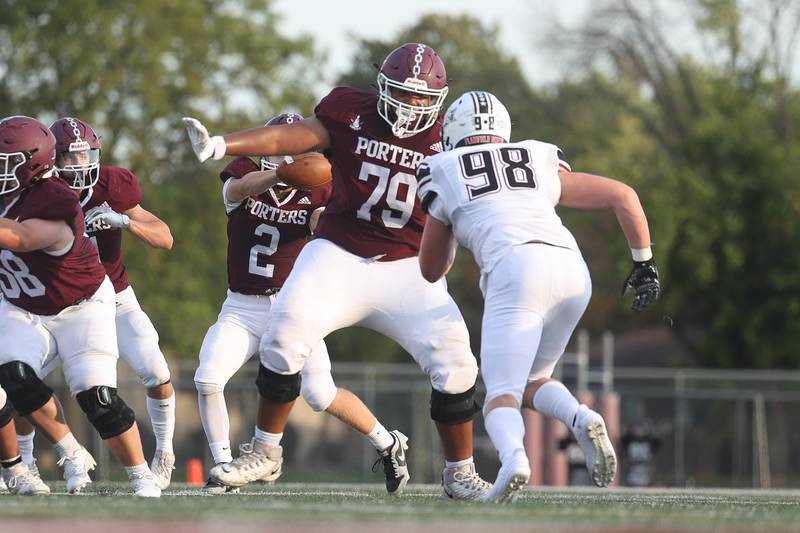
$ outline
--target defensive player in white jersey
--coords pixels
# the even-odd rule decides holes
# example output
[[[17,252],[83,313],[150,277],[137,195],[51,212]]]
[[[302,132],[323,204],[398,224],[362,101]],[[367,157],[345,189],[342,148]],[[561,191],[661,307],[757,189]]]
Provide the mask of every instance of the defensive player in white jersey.
[[[248,157],[237,157],[219,173],[223,183],[222,198],[228,218],[228,242],[227,265],[229,291],[216,323],[208,330],[200,351],[200,364],[195,374],[200,414],[215,464],[236,466],[254,461],[253,444],[240,446],[242,453],[235,461],[232,456],[229,435],[229,421],[223,391],[228,380],[257,352],[259,341],[270,322],[272,307],[299,253],[303,249],[330,197],[331,185],[305,190],[294,189],[277,182],[276,170],[279,164],[292,158],[262,157],[259,165]],[[301,394],[314,411],[327,411],[366,436],[379,452],[378,462],[383,462],[387,490],[391,495],[401,492],[410,477],[405,459],[406,436],[398,431],[389,432],[353,393],[345,389],[337,389],[331,374],[331,364],[324,341],[320,341],[312,351],[302,373]],[[239,485],[209,479],[203,490],[207,493],[232,492]],[[267,125],[291,124],[302,120],[302,116],[284,112],[268,121]],[[281,475],[282,463],[259,480],[272,482]],[[261,434],[256,426],[256,438]]]
[[[591,297],[591,279],[575,240],[555,212],[556,204],[584,209],[608,208],[614,211],[631,248],[635,265],[623,288],[636,290],[632,309],[639,311],[656,301],[660,290],[658,273],[651,253],[648,223],[635,190],[620,182],[589,174],[572,172],[557,146],[533,140],[510,143],[511,123],[507,110],[497,98],[487,92],[475,91],[463,94],[446,112],[443,128],[444,153],[430,157],[418,168],[418,194],[428,215],[418,258],[423,276],[432,283],[442,278],[452,266],[457,243],[471,250],[481,270],[480,286],[485,298],[481,348],[482,374],[487,391],[484,407],[486,429],[499,454],[502,466],[486,501],[512,501],[532,473],[523,445],[524,427],[520,407],[534,409],[569,426],[585,455],[588,469],[596,486],[607,486],[616,476],[616,457],[601,415],[580,404],[562,384],[550,377]]]

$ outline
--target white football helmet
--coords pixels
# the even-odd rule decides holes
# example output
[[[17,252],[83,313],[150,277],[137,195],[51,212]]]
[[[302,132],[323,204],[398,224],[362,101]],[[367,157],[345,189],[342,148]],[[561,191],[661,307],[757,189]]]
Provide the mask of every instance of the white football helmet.
[[[511,134],[511,122],[509,114],[506,108],[498,98],[486,91],[471,91],[465,93],[452,103],[445,114],[442,130],[442,138],[444,150],[451,150],[461,145],[481,144],[492,142],[509,142]]]

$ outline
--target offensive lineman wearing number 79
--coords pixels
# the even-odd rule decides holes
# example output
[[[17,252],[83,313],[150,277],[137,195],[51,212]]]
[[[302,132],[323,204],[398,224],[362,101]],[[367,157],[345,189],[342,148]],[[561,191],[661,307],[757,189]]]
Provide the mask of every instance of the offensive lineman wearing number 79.
[[[422,159],[441,150],[439,114],[448,90],[444,63],[429,46],[411,42],[392,51],[385,60],[378,75],[379,94],[343,87],[334,89],[317,105],[314,116],[293,124],[264,127],[230,135],[212,137],[196,119],[184,118],[196,154],[201,161],[232,155],[290,155],[324,149],[333,167],[333,192],[318,226],[317,237],[303,248],[274,305],[270,322],[260,345],[258,429],[272,436],[253,446],[264,459],[277,447],[292,406],[300,391],[300,373],[311,350],[329,333],[351,325],[364,326],[391,337],[409,352],[431,380],[431,415],[441,436],[446,463],[442,478],[445,497],[472,500],[482,497],[490,486],[476,474],[472,457],[472,418],[475,412],[474,389],[478,366],[471,352],[467,328],[443,281],[431,285],[421,277],[416,258],[425,217],[416,198],[417,181],[414,174]],[[211,469],[221,483],[230,484],[240,472]],[[263,468],[278,468],[278,462],[261,461]],[[395,468],[407,470],[405,457]]]

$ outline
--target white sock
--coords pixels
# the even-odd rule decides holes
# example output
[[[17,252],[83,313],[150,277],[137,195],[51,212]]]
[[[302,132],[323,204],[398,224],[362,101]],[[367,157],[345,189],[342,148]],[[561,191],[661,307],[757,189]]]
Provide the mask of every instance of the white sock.
[[[215,464],[225,463],[229,463],[233,460],[230,441],[226,440],[227,441],[209,443],[209,447]]]
[[[232,462],[232,453],[229,439],[230,427],[227,409],[223,392],[219,391],[211,394],[198,393],[198,405],[201,420],[215,464]]]
[[[468,458],[463,460],[457,461],[450,461],[446,460],[445,463],[446,468],[457,468],[469,465],[474,463],[474,460],[472,456]]]
[[[149,468],[146,462],[145,462],[138,465],[126,466],[125,469],[129,479],[133,480],[132,479],[138,475],[146,474],[150,472]]]
[[[394,444],[394,437],[380,422],[376,420],[376,423],[371,432],[366,435],[367,438],[374,447],[379,451],[385,450]]]
[[[54,444],[54,446],[60,458],[65,456],[72,455],[76,451],[82,448],[82,447],[71,432],[69,432],[60,440]]]
[[[146,398],[146,402],[147,410],[151,420],[153,430],[156,440],[156,449],[168,452],[173,454],[173,439],[175,427],[175,410],[176,406],[175,395],[174,392],[170,397],[163,399]]]
[[[34,451],[34,445],[35,429],[30,434],[24,435],[17,435],[17,439],[19,451],[24,463],[27,465],[31,465],[34,461],[33,453]]]
[[[255,429],[254,442],[254,448],[262,452],[266,447],[279,446],[283,435],[283,433],[271,433],[261,430],[256,425]]]
[[[490,411],[485,418],[485,428],[491,440],[498,452],[500,460],[503,465],[508,464],[512,459],[515,453],[520,451],[524,454],[524,446],[523,442],[525,433],[524,421],[520,412],[518,409],[509,407],[499,407]]]
[[[562,383],[555,381],[549,381],[540,387],[535,394],[533,398],[533,405],[534,409],[546,416],[554,417],[564,423],[568,428],[572,429],[578,409],[579,405],[577,400]]]

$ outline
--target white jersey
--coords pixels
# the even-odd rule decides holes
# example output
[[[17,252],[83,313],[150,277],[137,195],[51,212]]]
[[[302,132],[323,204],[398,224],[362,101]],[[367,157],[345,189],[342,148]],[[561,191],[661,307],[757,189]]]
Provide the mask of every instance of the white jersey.
[[[513,143],[482,144],[462,147],[432,156],[424,161],[418,169],[418,192],[423,208],[431,216],[450,226],[459,244],[471,250],[483,274],[488,274],[501,259],[515,246],[530,242],[540,242],[579,251],[575,238],[562,223],[554,208],[559,200],[561,191],[558,167],[570,170],[569,165],[561,160],[561,151],[554,145],[532,140]]]

